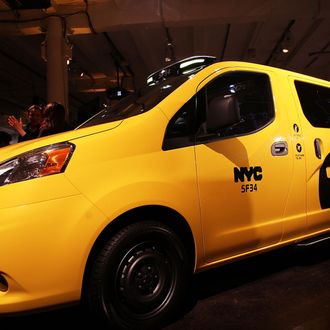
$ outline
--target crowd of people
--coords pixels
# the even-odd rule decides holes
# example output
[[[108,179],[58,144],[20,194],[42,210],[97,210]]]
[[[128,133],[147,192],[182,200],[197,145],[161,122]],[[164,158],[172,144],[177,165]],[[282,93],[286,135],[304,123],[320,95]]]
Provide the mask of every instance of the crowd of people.
[[[62,104],[55,102],[50,102],[46,106],[38,105],[33,105],[28,108],[27,113],[27,123],[25,126],[21,118],[17,119],[15,116],[11,115],[8,118],[8,125],[18,133],[18,142],[25,141],[66,131],[72,129],[65,119],[65,109]],[[10,144],[11,140],[11,135],[4,131],[0,131],[0,147],[2,147]]]

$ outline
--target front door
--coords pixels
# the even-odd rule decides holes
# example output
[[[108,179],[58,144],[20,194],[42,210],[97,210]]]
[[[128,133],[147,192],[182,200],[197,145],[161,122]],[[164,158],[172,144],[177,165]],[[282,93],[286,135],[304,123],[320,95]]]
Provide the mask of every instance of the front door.
[[[205,112],[207,118],[208,107],[215,98],[219,96],[223,98],[235,97],[241,116],[241,121],[229,127],[223,127],[220,131],[212,132],[212,124],[205,125],[198,135],[195,149],[196,155],[196,164],[205,249],[206,263],[211,263],[221,259],[225,259],[278,243],[282,236],[283,222],[293,169],[293,153],[289,149],[291,145],[288,130],[288,122],[285,112],[281,113],[274,105],[269,74],[247,71],[234,71],[221,74],[217,77],[209,77],[205,85],[199,92],[199,112]]]

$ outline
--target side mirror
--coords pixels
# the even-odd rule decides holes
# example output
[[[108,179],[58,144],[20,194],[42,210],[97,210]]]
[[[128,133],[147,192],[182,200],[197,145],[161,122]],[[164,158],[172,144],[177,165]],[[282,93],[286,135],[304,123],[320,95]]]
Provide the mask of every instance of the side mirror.
[[[232,126],[240,122],[241,119],[239,105],[235,95],[226,95],[224,96],[219,96],[214,98],[209,102],[207,112],[206,127],[207,133],[217,133],[220,129]]]

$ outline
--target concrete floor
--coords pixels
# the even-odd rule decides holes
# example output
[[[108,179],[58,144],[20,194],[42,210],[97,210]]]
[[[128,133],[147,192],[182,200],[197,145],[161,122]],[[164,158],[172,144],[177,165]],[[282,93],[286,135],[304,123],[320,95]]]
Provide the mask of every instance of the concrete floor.
[[[330,330],[330,243],[328,242],[313,248],[296,250],[288,248],[255,257],[196,275],[194,279],[194,301],[186,313],[178,320],[165,327],[164,330],[209,329],[236,330],[240,329],[249,330]],[[71,307],[49,312],[17,317],[0,317],[0,324],[1,330],[10,329],[14,327],[40,329],[57,328],[73,326],[82,329],[86,328],[87,323],[79,307]]]

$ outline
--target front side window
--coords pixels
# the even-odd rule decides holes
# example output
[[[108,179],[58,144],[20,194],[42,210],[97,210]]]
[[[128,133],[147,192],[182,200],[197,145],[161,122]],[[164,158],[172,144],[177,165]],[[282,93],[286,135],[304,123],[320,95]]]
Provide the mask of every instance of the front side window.
[[[206,102],[200,103],[205,107],[206,119],[206,123],[211,120],[209,113],[209,109],[214,106],[215,103],[219,104],[219,112],[221,111],[220,107],[226,102],[223,101],[230,100],[234,105],[232,111],[238,111],[240,120],[234,124],[214,130],[221,137],[227,137],[248,134],[259,130],[270,123],[274,118],[274,108],[269,78],[266,74],[249,72],[232,72],[216,78],[205,87],[205,92]],[[206,126],[206,134],[210,133],[208,127],[214,128],[211,121]]]
[[[295,85],[303,112],[308,121],[315,127],[330,128],[330,88],[328,88],[312,84],[299,81],[295,81]]]
[[[205,143],[211,140],[248,134],[252,133],[261,129],[273,121],[274,117],[274,108],[269,77],[265,74],[249,72],[231,72],[220,76],[214,79],[189,100],[176,114],[169,123],[166,131],[163,146],[163,150],[178,148],[188,146],[197,143]],[[216,126],[220,121],[222,125]],[[222,116],[227,118],[219,118]]]
[[[200,92],[195,95],[187,102],[186,102],[170,121],[167,127],[163,144],[163,150],[173,149],[193,145],[195,141],[196,134],[201,124],[201,123],[205,121],[205,115],[199,111],[200,107],[199,104],[204,101],[203,92]]]

